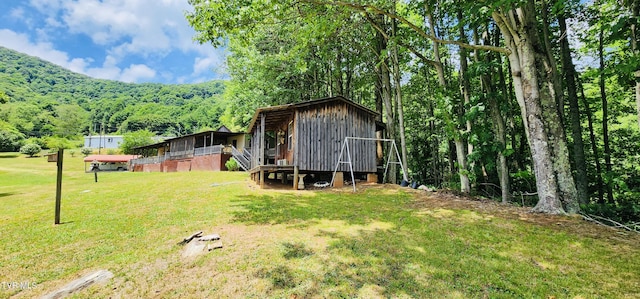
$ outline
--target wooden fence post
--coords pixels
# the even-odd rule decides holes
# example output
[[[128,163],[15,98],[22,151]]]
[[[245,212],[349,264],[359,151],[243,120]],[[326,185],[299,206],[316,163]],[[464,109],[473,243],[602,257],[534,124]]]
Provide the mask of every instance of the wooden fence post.
[[[60,217],[61,197],[62,179],[63,161],[63,157],[64,151],[62,148],[58,149],[57,166],[57,178],[56,191],[55,214],[55,225],[60,224]]]

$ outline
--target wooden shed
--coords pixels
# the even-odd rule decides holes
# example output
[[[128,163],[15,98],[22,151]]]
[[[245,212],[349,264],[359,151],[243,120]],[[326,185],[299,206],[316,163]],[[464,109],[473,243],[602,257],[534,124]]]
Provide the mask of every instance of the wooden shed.
[[[263,185],[265,176],[273,173],[280,174],[283,181],[287,181],[287,174],[293,174],[293,187],[297,190],[298,174],[325,173],[333,172],[338,161],[345,137],[376,138],[377,125],[376,120],[378,113],[343,97],[339,96],[299,103],[260,108],[256,112],[248,127],[251,138],[251,177]],[[356,140],[350,143],[350,149],[353,171],[360,174],[376,174],[377,168],[376,143],[369,140]],[[342,163],[338,171],[349,171],[348,165]]]

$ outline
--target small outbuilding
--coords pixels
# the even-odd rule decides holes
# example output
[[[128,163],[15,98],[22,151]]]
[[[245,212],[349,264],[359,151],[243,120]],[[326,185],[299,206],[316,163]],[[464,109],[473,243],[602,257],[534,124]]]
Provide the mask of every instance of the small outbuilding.
[[[376,131],[381,131],[384,125],[376,121],[378,113],[341,96],[337,96],[293,104],[259,108],[254,115],[248,128],[251,138],[251,177],[263,187],[265,177],[273,174],[284,182],[288,181],[287,175],[293,174],[293,188],[298,189],[299,177],[308,174],[330,174],[335,170],[346,137],[362,138],[352,140],[349,145],[351,163],[354,172],[361,176],[366,175],[368,181],[377,181],[377,156]],[[343,172],[350,171],[348,164],[340,164],[338,170],[340,179]]]

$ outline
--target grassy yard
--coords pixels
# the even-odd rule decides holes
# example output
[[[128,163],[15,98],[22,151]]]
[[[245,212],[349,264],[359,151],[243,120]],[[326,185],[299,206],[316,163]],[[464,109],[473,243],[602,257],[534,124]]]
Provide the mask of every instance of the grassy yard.
[[[587,223],[576,217],[555,217],[525,213],[525,209],[479,201],[462,200],[442,193],[428,194],[392,186],[370,186],[353,193],[349,190],[295,191],[258,190],[243,172],[133,173],[128,172],[100,173],[96,184],[92,174],[85,174],[81,157],[65,156],[61,225],[54,225],[55,165],[42,157],[32,158],[0,153],[0,282],[30,282],[33,287],[23,290],[0,284],[0,297],[30,298],[44,295],[83,275],[99,269],[108,269],[116,275],[105,285],[98,285],[74,294],[77,298],[124,297],[162,298],[247,297],[304,298],[308,297],[531,298],[640,298],[640,236]],[[176,245],[183,237],[200,230],[221,235],[224,247],[195,257],[182,258],[183,247]]]

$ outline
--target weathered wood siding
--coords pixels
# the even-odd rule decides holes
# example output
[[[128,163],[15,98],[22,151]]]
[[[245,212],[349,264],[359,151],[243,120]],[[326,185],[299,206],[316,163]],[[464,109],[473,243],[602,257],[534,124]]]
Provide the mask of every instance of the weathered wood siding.
[[[251,163],[250,167],[253,168],[259,166],[261,161],[259,159],[260,153],[261,155],[260,148],[260,127],[258,127],[252,132],[251,139],[251,146],[250,150],[252,157]]]
[[[362,110],[348,104],[339,102],[299,108],[295,115],[296,134],[294,138],[297,158],[295,162],[301,171],[333,171],[338,160],[345,137],[375,138],[375,121],[374,116]],[[376,172],[376,141],[351,140],[349,146],[354,172]],[[348,164],[342,164],[338,171],[349,171]],[[347,161],[346,149],[342,160]]]

